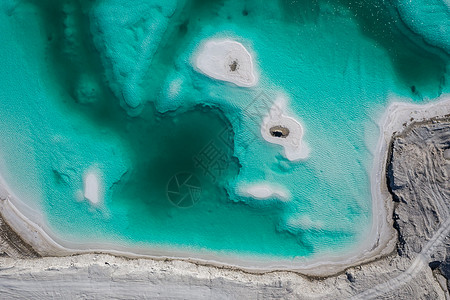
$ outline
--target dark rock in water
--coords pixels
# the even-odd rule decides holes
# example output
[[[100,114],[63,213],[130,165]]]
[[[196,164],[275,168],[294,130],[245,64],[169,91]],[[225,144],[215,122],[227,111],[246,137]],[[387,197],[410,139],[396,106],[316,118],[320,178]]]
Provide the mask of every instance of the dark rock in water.
[[[229,66],[231,71],[233,72],[237,70],[238,68],[239,70],[239,66],[237,61],[236,60],[232,62]]]
[[[273,126],[275,127],[271,127],[270,130],[271,135],[274,137],[286,138],[289,134],[290,132],[288,128],[281,126]]]

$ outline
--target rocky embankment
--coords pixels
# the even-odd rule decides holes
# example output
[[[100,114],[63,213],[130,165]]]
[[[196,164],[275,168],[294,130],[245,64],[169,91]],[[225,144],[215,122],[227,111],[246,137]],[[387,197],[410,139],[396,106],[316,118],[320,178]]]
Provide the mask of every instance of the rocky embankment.
[[[348,268],[344,273],[326,278],[310,278],[291,272],[273,272],[262,274],[250,274],[239,270],[198,265],[183,261],[160,261],[145,259],[129,259],[102,254],[90,254],[59,258],[47,257],[41,258],[29,247],[20,242],[19,238],[4,222],[0,221],[0,270],[0,298],[51,298],[61,296],[68,298],[83,298],[87,297],[104,298],[155,297],[172,298],[217,298],[221,299],[258,298],[308,299],[313,298],[348,299],[450,299],[448,291],[450,270],[450,220],[449,216],[450,202],[450,120],[433,120],[427,122],[415,123],[393,137],[386,175],[394,203],[393,225],[398,232],[397,249],[388,256],[364,265]]]
[[[398,242],[397,249],[398,255],[416,259],[421,255],[426,254],[422,259],[427,259],[429,267],[433,270],[436,277],[449,288],[450,284],[450,238],[448,226],[450,207],[450,122],[443,120],[434,120],[426,123],[417,123],[410,126],[402,133],[394,138],[391,148],[391,156],[387,173],[390,190],[396,203],[394,213],[394,226],[398,232]],[[431,249],[426,249],[426,244],[434,237],[442,239],[441,246]],[[444,230],[448,234],[440,236],[434,236],[439,229]]]

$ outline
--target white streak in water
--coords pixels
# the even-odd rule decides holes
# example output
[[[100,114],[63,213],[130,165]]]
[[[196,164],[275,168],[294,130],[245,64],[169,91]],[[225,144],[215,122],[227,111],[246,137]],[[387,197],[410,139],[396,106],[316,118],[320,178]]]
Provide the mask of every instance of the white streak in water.
[[[267,183],[258,183],[254,184],[250,184],[244,185],[238,188],[238,193],[242,196],[249,197],[260,200],[277,199],[283,201],[288,201],[290,198],[290,194],[288,190],[281,186]]]
[[[84,180],[84,198],[86,199],[93,204],[98,204],[100,201],[100,182],[98,176],[95,172],[91,171],[90,171],[85,175]]]

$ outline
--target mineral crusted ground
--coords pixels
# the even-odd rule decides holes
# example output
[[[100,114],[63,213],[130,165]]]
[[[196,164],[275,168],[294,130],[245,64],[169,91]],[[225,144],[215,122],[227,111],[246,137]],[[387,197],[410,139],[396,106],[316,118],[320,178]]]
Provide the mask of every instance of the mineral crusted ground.
[[[443,119],[413,124],[393,137],[386,175],[394,204],[393,224],[398,233],[397,249],[388,256],[364,265],[349,268],[343,273],[327,278],[310,278],[291,272],[273,272],[262,274],[250,274],[239,270],[198,265],[184,261],[160,261],[145,259],[129,259],[102,254],[90,254],[58,258],[49,257],[39,258],[36,252],[21,242],[20,238],[0,219],[0,276],[0,299],[27,298],[51,298],[55,297],[78,298],[91,297],[109,299],[137,297],[162,297],[166,299],[189,298],[242,299],[246,298],[271,299],[275,298],[292,299],[326,298],[335,299],[345,298],[366,299],[450,299],[448,290],[450,282],[450,220],[449,216],[450,200],[450,158],[446,149],[450,149],[450,120]]]

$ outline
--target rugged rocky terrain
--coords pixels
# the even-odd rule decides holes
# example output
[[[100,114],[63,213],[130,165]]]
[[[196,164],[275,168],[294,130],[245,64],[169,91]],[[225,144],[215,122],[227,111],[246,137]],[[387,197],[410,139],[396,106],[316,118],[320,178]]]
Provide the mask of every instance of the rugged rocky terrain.
[[[102,254],[92,254],[73,256],[66,258],[40,257],[29,247],[21,243],[19,238],[4,222],[0,221],[0,269],[0,298],[50,298],[54,297],[77,298],[95,298],[160,297],[165,299],[182,298],[207,298],[226,299],[247,298],[270,299],[274,298],[293,299],[325,298],[336,299],[345,298],[368,299],[449,299],[450,271],[450,220],[449,216],[450,200],[450,120],[441,119],[412,124],[402,132],[393,137],[386,173],[388,185],[394,202],[393,225],[398,232],[398,243],[395,251],[388,256],[367,264],[349,268],[343,273],[327,278],[310,278],[291,272],[271,272],[263,274],[251,274],[238,270],[198,265],[183,261],[160,261],[145,259],[129,259]]]

